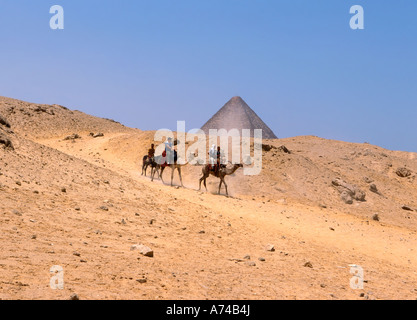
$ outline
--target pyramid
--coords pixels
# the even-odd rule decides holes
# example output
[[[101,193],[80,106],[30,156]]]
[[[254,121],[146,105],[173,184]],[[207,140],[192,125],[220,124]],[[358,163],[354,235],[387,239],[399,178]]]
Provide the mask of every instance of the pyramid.
[[[236,96],[232,98],[208,121],[204,125],[201,129],[208,135],[210,129],[225,129],[228,131],[232,129],[237,129],[242,135],[242,129],[251,129],[251,137],[253,137],[255,129],[262,129],[262,135],[263,139],[277,139],[277,136],[273,132],[260,118],[246,103],[241,97]]]

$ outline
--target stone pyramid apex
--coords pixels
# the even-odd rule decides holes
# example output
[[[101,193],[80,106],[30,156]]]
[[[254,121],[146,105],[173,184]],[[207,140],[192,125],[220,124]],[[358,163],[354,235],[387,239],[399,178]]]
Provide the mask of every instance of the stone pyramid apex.
[[[208,121],[204,125],[201,129],[208,135],[210,129],[225,129],[228,131],[232,129],[236,129],[241,133],[243,129],[250,129],[252,138],[255,129],[261,129],[262,133],[263,139],[277,139],[277,136],[273,132],[260,118],[246,103],[240,96],[233,97]]]

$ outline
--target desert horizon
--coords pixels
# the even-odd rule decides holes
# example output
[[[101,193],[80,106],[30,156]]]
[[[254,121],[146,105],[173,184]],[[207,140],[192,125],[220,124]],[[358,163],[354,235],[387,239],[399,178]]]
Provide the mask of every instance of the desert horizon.
[[[417,300],[417,125],[417,76],[417,1],[407,0],[389,3],[374,0],[347,2],[330,0],[316,1],[145,0],[105,1],[60,0],[52,4],[47,1],[0,1],[0,223],[0,299],[5,305],[14,300],[131,301],[132,308],[155,319],[234,317],[264,319],[276,314],[290,301],[372,301]]]
[[[178,172],[174,171],[174,187],[170,186],[171,168],[164,170],[164,184],[157,177],[151,182],[148,169],[147,176],[141,175],[142,160],[153,140],[155,132],[129,128],[112,120],[95,117],[57,105],[39,105],[8,98],[0,98],[1,132],[0,165],[1,219],[1,299],[68,299],[75,294],[81,299],[230,299],[234,300],[263,299],[415,299],[417,295],[415,264],[415,254],[417,218],[415,153],[388,150],[365,143],[358,144],[307,136],[262,140],[262,170],[258,176],[244,176],[242,168],[226,178],[230,196],[225,196],[224,189],[217,195],[219,179],[211,175],[207,180],[207,190],[197,191],[203,165],[186,165],[181,169],[184,188],[180,187]],[[57,265],[64,269],[65,285],[62,290],[52,290],[50,286],[50,268]],[[364,281],[363,289],[351,289],[350,264],[363,267]],[[151,257],[143,252],[141,245],[152,251]]]

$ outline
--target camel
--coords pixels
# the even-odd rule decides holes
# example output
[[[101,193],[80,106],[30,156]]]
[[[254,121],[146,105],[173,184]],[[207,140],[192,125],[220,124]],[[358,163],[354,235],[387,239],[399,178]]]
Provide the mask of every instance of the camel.
[[[160,160],[161,156],[157,157],[155,157],[155,162],[154,160],[155,166],[152,171],[151,174],[151,181],[153,181],[155,172],[158,171],[158,174],[162,182],[164,183],[162,176],[163,172],[166,167],[170,167],[171,169],[171,186],[173,186],[173,178],[175,169],[179,170],[178,171],[181,184],[182,187],[184,187],[182,180],[181,170],[182,164],[178,164],[177,162],[170,164],[162,165]]]
[[[223,167],[219,169],[217,173],[214,171],[210,170],[210,166],[208,163],[207,165],[203,167],[202,171],[203,175],[200,179],[199,182],[199,192],[201,189],[201,182],[204,181],[204,185],[207,192],[206,180],[210,175],[210,174],[215,176],[216,177],[220,178],[220,181],[218,193],[219,195],[220,193],[222,182],[225,186],[226,192],[227,197],[228,195],[227,185],[225,181],[225,179],[224,181],[225,176],[233,174],[235,171],[244,166],[241,164],[234,164],[232,168]]]
[[[146,172],[149,165],[152,165],[152,159],[147,155],[146,154],[143,158],[142,172],[143,173],[141,174],[146,176]]]
[[[151,166],[151,176],[153,176],[152,172],[157,171],[158,173],[158,178],[160,178],[160,174],[158,164],[156,159],[160,157],[157,157],[152,160],[149,156],[148,156],[144,156],[143,161],[142,172],[142,176],[144,173],[146,177],[146,173],[148,166]]]

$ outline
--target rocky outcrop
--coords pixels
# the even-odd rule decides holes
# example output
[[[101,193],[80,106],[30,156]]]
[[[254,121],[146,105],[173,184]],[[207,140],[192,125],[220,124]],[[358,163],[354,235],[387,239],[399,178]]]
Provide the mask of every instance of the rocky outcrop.
[[[404,167],[403,167],[396,169],[396,174],[400,177],[407,177],[411,176],[412,173],[411,170],[408,169]]]
[[[357,185],[350,184],[344,181],[340,178],[337,178],[332,181],[332,185],[340,192],[340,196],[343,201],[347,204],[352,204],[354,200],[359,201],[365,201],[366,195],[367,194],[356,186]]]
[[[2,125],[8,128],[12,127],[11,126],[10,124],[5,118],[0,115],[0,125]]]
[[[6,135],[1,132],[0,133],[0,146],[3,146],[4,149],[14,150],[14,148],[13,144],[10,139],[9,139],[7,135]]]

